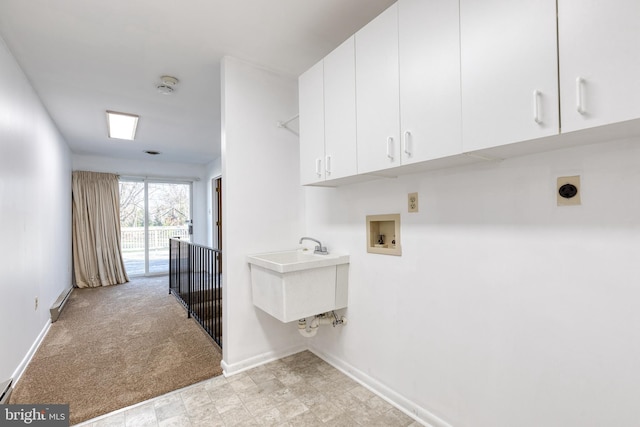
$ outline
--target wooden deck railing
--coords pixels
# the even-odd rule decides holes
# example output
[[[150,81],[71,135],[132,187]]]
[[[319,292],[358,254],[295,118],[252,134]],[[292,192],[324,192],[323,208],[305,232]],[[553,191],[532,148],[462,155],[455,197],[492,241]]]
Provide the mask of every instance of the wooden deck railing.
[[[187,225],[183,226],[154,226],[148,227],[149,239],[149,250],[164,248],[168,247],[168,242],[170,238],[176,237],[184,239],[189,237]],[[140,250],[144,250],[145,244],[144,234],[145,232],[145,227],[121,227],[121,245],[123,251]]]

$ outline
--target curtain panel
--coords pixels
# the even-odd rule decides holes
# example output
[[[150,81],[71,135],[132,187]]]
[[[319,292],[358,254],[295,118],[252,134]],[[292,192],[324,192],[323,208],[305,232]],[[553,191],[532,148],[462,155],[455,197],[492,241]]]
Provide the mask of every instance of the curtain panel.
[[[107,286],[128,282],[121,251],[119,184],[118,175],[113,174],[81,171],[74,171],[72,177],[72,190],[73,256],[76,285],[81,288]]]

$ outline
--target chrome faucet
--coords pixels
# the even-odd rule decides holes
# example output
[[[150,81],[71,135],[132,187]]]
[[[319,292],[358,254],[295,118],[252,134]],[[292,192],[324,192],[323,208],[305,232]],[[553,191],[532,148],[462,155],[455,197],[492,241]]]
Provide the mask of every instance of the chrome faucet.
[[[326,247],[323,247],[320,241],[316,239],[309,237],[302,237],[298,243],[302,244],[303,240],[309,240],[317,243],[317,246],[315,247],[314,254],[317,254],[326,255],[330,252],[328,252]]]

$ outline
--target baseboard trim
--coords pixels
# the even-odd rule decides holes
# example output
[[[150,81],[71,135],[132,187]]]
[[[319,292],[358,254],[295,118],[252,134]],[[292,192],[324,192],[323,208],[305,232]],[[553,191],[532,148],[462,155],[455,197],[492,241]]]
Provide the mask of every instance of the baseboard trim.
[[[334,357],[309,344],[309,350],[316,355],[345,374],[388,402],[412,418],[428,427],[452,427],[451,425],[427,410],[417,405],[383,384],[342,360]]]
[[[231,364],[226,363],[223,359],[221,362],[221,366],[223,370],[223,375],[226,377],[232,376],[242,372],[256,367],[288,356],[305,350],[309,347],[305,344],[299,345],[280,351],[276,351],[268,352]]]
[[[49,319],[42,330],[23,359],[14,372],[12,376],[13,382],[12,389],[17,384],[28,365],[47,334],[51,326],[51,320]]]

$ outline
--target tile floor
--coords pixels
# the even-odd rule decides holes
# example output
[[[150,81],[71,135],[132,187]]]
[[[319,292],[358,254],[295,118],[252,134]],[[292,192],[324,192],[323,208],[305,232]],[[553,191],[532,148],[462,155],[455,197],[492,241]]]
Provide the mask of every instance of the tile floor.
[[[121,410],[77,425],[85,427],[167,427],[298,426],[378,426],[385,427],[422,425],[308,351],[304,351],[227,378],[220,376],[167,394],[127,409]]]

